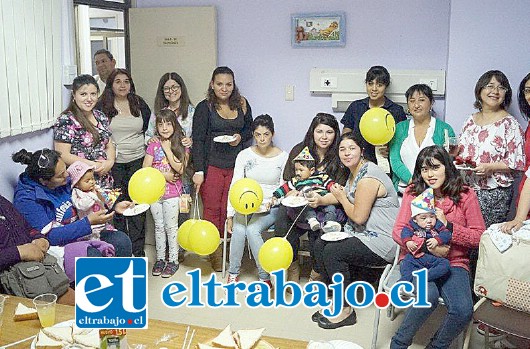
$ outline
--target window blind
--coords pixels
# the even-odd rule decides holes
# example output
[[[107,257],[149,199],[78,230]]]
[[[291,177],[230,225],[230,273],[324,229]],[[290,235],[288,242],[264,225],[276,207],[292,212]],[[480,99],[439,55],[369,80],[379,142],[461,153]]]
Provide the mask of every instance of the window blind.
[[[44,129],[51,126],[62,110],[61,41],[61,0],[1,0],[0,5],[0,138]]]

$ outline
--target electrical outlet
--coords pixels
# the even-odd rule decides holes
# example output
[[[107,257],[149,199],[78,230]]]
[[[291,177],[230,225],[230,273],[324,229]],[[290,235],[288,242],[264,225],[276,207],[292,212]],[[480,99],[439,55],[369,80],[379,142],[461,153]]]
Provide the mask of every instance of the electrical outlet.
[[[294,85],[287,84],[285,88],[285,101],[294,101]]]
[[[327,76],[329,77],[321,77],[321,85],[319,85],[323,88],[336,89],[337,87],[337,79],[336,75],[335,77]]]
[[[420,79],[420,83],[428,85],[433,91],[436,91],[438,88],[438,79],[434,78],[430,78],[432,79]]]

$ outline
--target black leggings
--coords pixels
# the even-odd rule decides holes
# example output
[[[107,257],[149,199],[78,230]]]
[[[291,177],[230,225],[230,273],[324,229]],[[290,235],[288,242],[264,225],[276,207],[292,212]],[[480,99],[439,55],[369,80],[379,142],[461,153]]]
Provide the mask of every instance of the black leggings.
[[[340,241],[332,242],[327,242],[321,239],[315,240],[314,253],[315,262],[314,269],[322,276],[325,283],[329,284],[332,276],[336,273],[341,273],[344,277],[344,287],[360,279],[364,281],[367,270],[374,266],[383,266],[389,263],[381,257],[370,250],[362,241],[355,237],[351,237]]]

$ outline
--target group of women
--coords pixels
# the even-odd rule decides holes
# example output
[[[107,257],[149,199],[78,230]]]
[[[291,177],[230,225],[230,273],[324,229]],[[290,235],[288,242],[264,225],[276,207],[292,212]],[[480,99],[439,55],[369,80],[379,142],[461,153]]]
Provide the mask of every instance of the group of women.
[[[459,140],[458,155],[477,163],[465,180],[443,146],[455,134],[451,126],[436,118],[432,111],[434,100],[432,90],[424,84],[412,85],[406,93],[409,120],[401,107],[388,99],[384,93],[390,82],[390,75],[384,67],[374,66],[366,74],[367,98],[352,103],[342,120],[346,130],[341,136],[338,122],[332,114],[318,113],[313,119],[303,141],[287,153],[273,145],[274,123],[269,115],[260,115],[253,120],[250,104],[239,92],[233,71],[226,66],[214,69],[205,99],[193,108],[184,81],[177,73],[166,73],[159,80],[153,114],[144,100],[136,94],[130,72],[117,68],[109,77],[104,91],[98,101],[98,86],[93,77],[83,74],[74,80],[71,103],[54,124],[54,150],[46,149],[32,153],[23,150],[13,155],[13,160],[28,165],[17,186],[14,204],[31,226],[45,233],[51,244],[65,246],[90,233],[90,225],[113,221],[118,230],[102,232],[101,240],[114,245],[117,255],[144,256],[145,215],[124,218],[120,214],[131,205],[126,188],[131,175],[145,164],[145,143],[162,136],[158,118],[161,110],[170,110],[177,116],[178,124],[171,126],[183,134],[177,139],[191,156],[187,171],[170,171],[166,177],[167,183],[182,180],[182,187],[190,193],[192,182],[202,198],[205,218],[215,224],[222,236],[226,230],[231,236],[228,282],[237,282],[246,238],[255,258],[260,280],[271,285],[269,275],[260,267],[257,255],[263,241],[261,233],[274,225],[277,236],[285,236],[292,245],[295,258],[288,271],[290,280],[299,280],[297,256],[300,236],[309,230],[307,224],[296,219],[300,212],[282,206],[272,207],[268,204],[275,189],[295,176],[293,160],[306,146],[315,160],[315,168],[328,174],[336,182],[327,195],[308,197],[310,207],[341,205],[345,228],[352,236],[341,243],[322,241],[318,232],[309,232],[310,248],[315,264],[310,278],[328,282],[335,273],[343,273],[346,286],[364,276],[367,268],[391,262],[400,242],[400,230],[411,219],[410,202],[428,187],[434,189],[437,216],[453,233],[452,245],[433,248],[432,253],[449,259],[452,271],[447,276],[429,284],[429,299],[434,307],[407,310],[404,321],[392,341],[392,348],[406,348],[411,344],[415,333],[435,308],[441,296],[449,311],[429,347],[447,347],[471,318],[472,306],[468,252],[478,247],[480,235],[490,224],[506,221],[513,190],[514,171],[525,169],[525,136],[516,120],[507,112],[513,92],[506,77],[501,71],[488,71],[477,82],[475,92],[477,112],[465,122]],[[70,199],[71,190],[65,167],[78,160],[93,166],[98,184],[103,188],[121,187],[123,199],[113,212],[97,211],[78,221]],[[360,118],[365,111],[375,107],[387,108],[399,122],[388,150],[392,171],[392,180],[377,166],[374,148],[364,140],[358,131]],[[259,210],[248,217],[237,213],[227,200],[230,185],[244,177],[255,179],[263,187],[264,201]],[[318,312],[311,317],[321,328],[335,328],[356,323],[355,310],[346,306],[339,316],[331,319]],[[530,117],[530,73],[519,86],[519,105],[524,117]],[[218,248],[210,257],[212,268],[218,272],[222,265],[222,252]],[[530,205],[520,205],[521,210],[509,227],[517,227]],[[227,143],[214,140],[217,136],[230,136]],[[97,255],[97,248],[90,248],[88,255]],[[407,249],[400,245],[402,255]]]

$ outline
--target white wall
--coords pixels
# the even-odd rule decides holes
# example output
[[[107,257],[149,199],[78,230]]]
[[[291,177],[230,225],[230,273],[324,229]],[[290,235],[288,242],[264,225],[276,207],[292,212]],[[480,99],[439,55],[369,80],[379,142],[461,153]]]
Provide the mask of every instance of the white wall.
[[[530,8],[530,1],[522,0],[502,1],[491,0],[451,1],[451,9],[446,94],[446,119],[454,128],[458,134],[466,118],[475,111],[473,107],[474,97],[474,87],[479,77],[485,72],[492,69],[502,70],[507,76],[513,91],[512,102],[510,109],[511,114],[519,118],[522,128],[526,128],[527,123],[520,118],[520,114],[517,104],[517,90],[520,82],[530,71],[530,48],[528,31]]]

